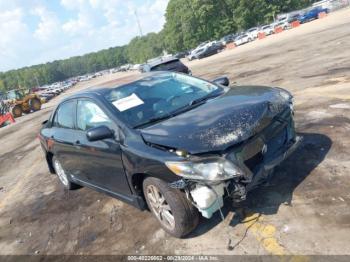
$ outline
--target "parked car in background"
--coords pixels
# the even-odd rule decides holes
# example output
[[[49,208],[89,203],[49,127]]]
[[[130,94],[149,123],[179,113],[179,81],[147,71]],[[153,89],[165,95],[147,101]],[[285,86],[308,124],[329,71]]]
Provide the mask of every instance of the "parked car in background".
[[[277,22],[273,24],[274,29],[278,27],[282,28],[283,30],[287,30],[291,28],[291,26],[289,22],[287,21],[279,21],[281,22]]]
[[[119,199],[142,210],[149,209],[165,231],[176,237],[182,237],[190,233],[199,223],[199,212],[203,217],[210,218],[224,206],[224,199],[228,198],[235,203],[244,201],[248,193],[271,177],[274,167],[282,163],[297,147],[301,140],[296,134],[294,127],[292,94],[279,88],[256,86],[236,86],[230,89],[228,79],[223,77],[210,82],[183,74],[164,72],[156,72],[117,87],[97,89],[76,94],[63,100],[44,124],[38,136],[50,172],[57,175],[63,187],[69,190],[84,186]],[[68,193],[66,201],[58,204],[63,205],[70,199]]]
[[[161,58],[157,60],[153,60],[152,62],[142,65],[141,70],[141,72],[162,71],[168,71],[179,72],[187,74],[191,74],[191,72],[188,67],[181,62],[179,58],[173,57],[170,57],[166,58]]]
[[[193,51],[188,57],[188,60],[199,59],[200,59],[216,54],[221,51],[224,47],[224,46],[221,42],[215,41],[213,42],[207,43],[206,45],[198,49]]]
[[[329,9],[320,7],[316,7],[312,9],[304,13],[304,14],[299,17],[299,21],[302,23],[305,23],[315,19],[318,19],[318,15],[323,12],[325,13],[329,13]]]
[[[269,35],[273,34],[274,32],[274,28],[270,25],[265,25],[261,27],[259,31],[260,32],[261,32],[268,36]]]
[[[188,54],[188,52],[186,51],[181,51],[183,52],[179,52],[174,55],[174,57],[181,59],[179,58],[185,58]]]
[[[206,46],[202,52],[198,53],[197,54],[197,59],[201,59],[218,53],[219,52],[224,48],[224,46],[221,42],[217,41],[216,41],[214,42],[213,42],[209,45]]]
[[[276,27],[280,27],[284,30],[290,29],[291,27],[290,23],[295,20],[295,17],[299,17],[298,16],[300,13],[300,11],[294,11],[292,12],[278,15],[276,20],[270,25],[275,29]]]
[[[220,42],[224,45],[226,45],[230,43],[234,42],[235,36],[235,34],[229,34],[231,35],[227,35],[220,39]]]
[[[259,29],[256,27],[249,29],[246,31],[246,33],[250,39],[250,41],[255,40],[258,36]]]
[[[199,48],[192,50],[188,56],[187,57],[188,60],[191,61],[195,59],[197,59],[197,55],[202,52],[204,52],[202,51],[206,48],[202,47],[200,48]]]
[[[288,22],[288,23],[292,23],[296,21],[299,21],[300,16],[304,14],[303,12],[299,12],[301,13],[297,13],[289,17]]]
[[[250,37],[249,38],[248,34],[244,34],[237,36],[235,40],[234,41],[235,45],[238,46],[245,44],[251,41],[252,41]]]

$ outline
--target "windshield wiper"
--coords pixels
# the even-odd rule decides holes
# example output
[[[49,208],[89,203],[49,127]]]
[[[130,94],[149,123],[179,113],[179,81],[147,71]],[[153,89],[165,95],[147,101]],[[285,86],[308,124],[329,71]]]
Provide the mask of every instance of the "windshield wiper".
[[[165,115],[157,117],[151,118],[146,122],[138,125],[134,126],[134,128],[140,128],[153,123],[158,122],[162,120],[168,119],[174,116],[172,115],[174,114],[165,114]]]
[[[214,94],[210,94],[206,96],[193,100],[188,104],[191,106],[198,104],[199,104],[206,101],[207,100],[218,96],[221,95],[221,92],[217,93],[215,92]]]

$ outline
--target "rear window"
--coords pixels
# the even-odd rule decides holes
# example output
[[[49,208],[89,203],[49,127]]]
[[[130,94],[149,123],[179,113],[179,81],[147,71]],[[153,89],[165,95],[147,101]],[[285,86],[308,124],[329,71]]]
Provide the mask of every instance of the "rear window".
[[[170,61],[166,63],[160,64],[151,68],[152,71],[167,71],[167,70],[181,66],[181,62],[178,60],[172,60],[174,61]]]
[[[66,102],[62,104],[61,104],[56,112],[54,122],[54,126],[65,128],[73,129],[74,127],[74,119],[75,113],[74,115],[75,110],[75,106],[76,102],[73,100],[71,101]]]

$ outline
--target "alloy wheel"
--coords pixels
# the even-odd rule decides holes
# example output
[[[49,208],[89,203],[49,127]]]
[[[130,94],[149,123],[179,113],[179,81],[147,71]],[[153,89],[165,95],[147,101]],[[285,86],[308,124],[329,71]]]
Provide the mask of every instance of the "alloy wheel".
[[[157,187],[153,185],[149,185],[148,187],[147,185],[147,197],[149,201],[150,207],[160,222],[166,227],[171,230],[175,228],[175,219],[170,207],[166,200]]]

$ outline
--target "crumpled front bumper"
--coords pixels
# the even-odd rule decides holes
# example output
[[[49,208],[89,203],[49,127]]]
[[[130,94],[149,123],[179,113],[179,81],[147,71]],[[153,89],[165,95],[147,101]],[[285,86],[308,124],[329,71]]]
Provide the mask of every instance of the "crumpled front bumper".
[[[274,168],[274,167],[278,165],[284,160],[290,156],[297,148],[300,144],[303,138],[300,136],[296,136],[294,143],[284,148],[279,152],[277,152],[278,155],[279,156],[274,159],[264,164],[264,169],[266,170],[270,170]]]
[[[268,160],[261,163],[256,173],[253,177],[251,182],[246,185],[246,191],[249,191],[255,188],[263,182],[267,180],[269,176],[275,167],[277,166],[290,156],[298,147],[302,141],[303,138],[300,136],[296,136],[294,141],[291,143],[283,147],[279,150],[274,153],[274,158]]]

